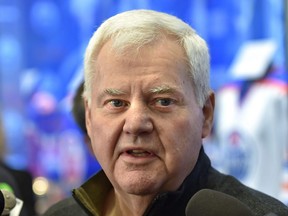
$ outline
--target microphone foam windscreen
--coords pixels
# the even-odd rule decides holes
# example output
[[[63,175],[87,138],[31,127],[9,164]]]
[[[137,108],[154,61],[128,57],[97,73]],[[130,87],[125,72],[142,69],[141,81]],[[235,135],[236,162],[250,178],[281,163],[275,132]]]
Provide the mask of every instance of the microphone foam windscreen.
[[[188,203],[185,211],[187,216],[245,216],[253,216],[252,211],[243,203],[237,199],[231,196],[224,193],[208,189],[203,189],[198,192],[190,199]]]

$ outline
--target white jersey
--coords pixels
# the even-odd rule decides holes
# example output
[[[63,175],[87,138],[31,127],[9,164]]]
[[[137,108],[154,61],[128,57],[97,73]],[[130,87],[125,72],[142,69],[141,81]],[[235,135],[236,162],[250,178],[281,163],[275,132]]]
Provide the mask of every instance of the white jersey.
[[[265,80],[251,84],[245,96],[240,100],[241,85],[235,85],[227,86],[220,90],[216,95],[216,104],[215,135],[221,148],[223,156],[222,169],[225,173],[233,175],[245,184],[279,199],[281,188],[284,163],[287,152],[288,138],[288,106],[287,83],[269,80]]]

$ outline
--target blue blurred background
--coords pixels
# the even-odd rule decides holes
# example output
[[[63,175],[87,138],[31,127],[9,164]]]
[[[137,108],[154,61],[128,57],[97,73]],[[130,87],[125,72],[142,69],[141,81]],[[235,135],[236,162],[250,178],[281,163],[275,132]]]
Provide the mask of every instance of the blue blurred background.
[[[34,178],[43,177],[54,185],[45,199],[55,200],[65,197],[69,192],[71,188],[77,186],[100,167],[90,154],[83,142],[83,138],[71,115],[71,99],[77,85],[82,78],[82,59],[85,47],[91,35],[103,20],[119,12],[139,8],[155,9],[175,15],[192,25],[201,36],[207,41],[211,54],[211,84],[215,92],[232,79],[227,71],[241,45],[247,40],[269,38],[277,41],[278,47],[273,63],[275,68],[285,71],[285,0],[158,0],[54,0],[0,0],[0,103],[6,138],[6,150],[5,161],[11,166],[18,169],[27,169],[33,174]]]

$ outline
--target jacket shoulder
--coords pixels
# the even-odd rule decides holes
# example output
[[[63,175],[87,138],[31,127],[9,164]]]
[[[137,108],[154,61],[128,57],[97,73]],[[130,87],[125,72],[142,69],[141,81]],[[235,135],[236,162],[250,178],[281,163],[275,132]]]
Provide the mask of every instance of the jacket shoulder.
[[[209,172],[208,176],[207,185],[208,188],[214,190],[219,191],[234,197],[247,205],[253,212],[256,215],[262,216],[268,213],[272,212],[280,216],[288,216],[288,207],[278,200],[266,194],[251,188],[243,184],[238,180],[232,176],[227,175],[223,174],[212,168]]]
[[[43,215],[44,216],[85,216],[87,215],[84,211],[75,200],[73,197],[68,197],[70,198],[67,198],[58,202],[50,207]]]

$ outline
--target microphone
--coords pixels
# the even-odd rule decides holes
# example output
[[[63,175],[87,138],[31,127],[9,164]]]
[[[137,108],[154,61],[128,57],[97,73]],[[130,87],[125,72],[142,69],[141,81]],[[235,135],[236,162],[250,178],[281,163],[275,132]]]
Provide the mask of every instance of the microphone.
[[[233,216],[252,216],[254,215],[247,205],[246,205],[237,199],[227,194],[213,190],[207,189],[202,189],[195,194],[189,201],[187,205],[185,210],[186,216],[228,216],[226,215]]]
[[[10,211],[16,206],[16,198],[13,193],[7,190],[1,189],[0,190],[0,212],[1,216],[4,215],[9,215]]]

